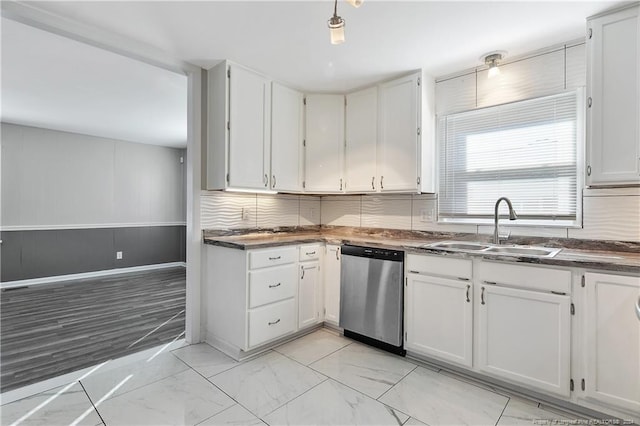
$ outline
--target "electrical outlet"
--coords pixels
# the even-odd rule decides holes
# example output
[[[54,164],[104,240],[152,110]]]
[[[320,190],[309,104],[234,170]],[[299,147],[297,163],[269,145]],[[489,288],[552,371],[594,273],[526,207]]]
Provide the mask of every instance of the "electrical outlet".
[[[243,207],[241,213],[241,217],[243,221],[245,221],[249,220],[249,209],[245,207]]]
[[[116,254],[116,260],[121,260],[123,257],[123,252],[121,251],[117,251]]]
[[[434,220],[434,213],[433,209],[422,209],[420,213],[420,221],[423,222],[433,222]]]

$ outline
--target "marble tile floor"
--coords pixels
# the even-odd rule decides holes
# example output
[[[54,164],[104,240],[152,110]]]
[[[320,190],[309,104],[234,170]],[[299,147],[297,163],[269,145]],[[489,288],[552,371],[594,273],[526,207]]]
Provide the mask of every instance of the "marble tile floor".
[[[419,365],[411,360],[386,353],[346,338],[328,329],[320,329],[246,361],[237,362],[206,344],[186,346],[132,362],[119,362],[116,367],[87,373],[77,381],[14,401],[5,403],[0,408],[0,424],[5,425],[280,425],[488,425],[556,424],[570,419],[561,413],[542,409],[537,403],[493,391]]]

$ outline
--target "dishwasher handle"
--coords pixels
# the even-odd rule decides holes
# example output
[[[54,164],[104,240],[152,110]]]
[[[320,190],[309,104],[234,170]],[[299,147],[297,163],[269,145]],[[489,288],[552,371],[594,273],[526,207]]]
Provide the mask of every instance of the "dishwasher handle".
[[[635,308],[636,314],[638,318],[639,321],[640,319],[640,297],[639,295],[637,302],[636,300]]]

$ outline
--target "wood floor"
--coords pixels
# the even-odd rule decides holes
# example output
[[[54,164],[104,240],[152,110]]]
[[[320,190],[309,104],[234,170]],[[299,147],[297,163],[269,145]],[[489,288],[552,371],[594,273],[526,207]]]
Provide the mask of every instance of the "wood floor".
[[[87,367],[98,363],[163,344],[182,337],[185,329],[186,274],[184,267],[173,268],[108,276],[97,278],[2,290],[0,301],[0,391],[4,392],[46,379]]]

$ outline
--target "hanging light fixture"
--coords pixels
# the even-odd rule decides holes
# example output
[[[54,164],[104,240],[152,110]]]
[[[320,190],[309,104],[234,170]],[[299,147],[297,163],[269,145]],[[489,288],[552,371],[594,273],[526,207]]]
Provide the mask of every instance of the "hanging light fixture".
[[[332,17],[328,21],[328,26],[330,30],[331,44],[342,44],[345,40],[345,35],[344,31],[345,23],[344,19],[337,15],[337,0],[335,0],[334,7],[334,13]]]
[[[488,73],[488,77],[491,78],[500,75],[499,63],[503,58],[503,53],[492,53],[484,56],[484,62],[489,68]]]

